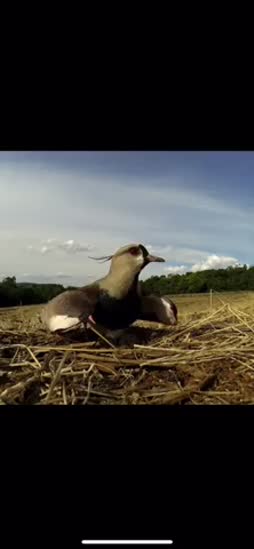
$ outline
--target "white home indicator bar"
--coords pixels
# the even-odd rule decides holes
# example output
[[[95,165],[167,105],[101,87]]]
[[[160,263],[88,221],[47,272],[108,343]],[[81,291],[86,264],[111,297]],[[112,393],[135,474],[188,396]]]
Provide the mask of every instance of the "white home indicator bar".
[[[173,540],[82,540],[82,544],[87,545],[166,545],[173,544]]]

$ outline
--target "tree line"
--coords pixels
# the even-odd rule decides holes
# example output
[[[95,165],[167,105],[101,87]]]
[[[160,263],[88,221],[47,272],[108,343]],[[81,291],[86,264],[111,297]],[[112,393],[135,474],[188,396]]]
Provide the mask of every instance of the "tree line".
[[[153,276],[142,282],[143,294],[149,294],[151,293],[159,295],[181,294],[188,293],[205,293],[212,289],[216,291],[254,291],[254,266],[248,268],[246,265],[239,267],[229,267],[225,269],[214,269],[196,272],[189,272],[181,275],[177,274],[164,276]]]
[[[229,267],[224,269],[200,271],[195,273],[191,272],[184,274],[153,276],[141,282],[143,294],[148,294],[152,293],[158,295],[182,294],[187,293],[204,293],[212,289],[216,291],[254,291],[254,266],[248,268],[245,264],[243,267]],[[15,277],[5,277],[0,284],[0,307],[9,307],[23,305],[41,304],[46,302],[67,289],[74,289],[73,285],[66,288],[62,284],[18,283]]]
[[[45,303],[68,288],[66,288],[60,284],[48,284],[26,283],[17,283],[15,276],[4,278],[0,284],[0,307],[9,307],[23,305],[29,305]],[[71,289],[75,287],[70,287],[67,289]]]

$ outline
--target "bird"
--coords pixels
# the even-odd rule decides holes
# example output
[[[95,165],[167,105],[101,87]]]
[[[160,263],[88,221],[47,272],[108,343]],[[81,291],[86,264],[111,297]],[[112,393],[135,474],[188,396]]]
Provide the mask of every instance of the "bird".
[[[161,296],[161,297],[153,295],[141,296],[141,316],[140,320],[152,321],[162,323],[168,325],[177,325],[178,313],[177,308],[175,304],[171,299],[166,296]]]
[[[140,290],[138,277],[143,269],[152,262],[166,262],[163,258],[150,254],[143,244],[130,244],[120,248],[112,255],[96,258],[91,258],[102,262],[111,261],[109,272],[106,276],[90,284],[74,290],[67,290],[52,299],[42,311],[41,320],[50,332],[57,333],[76,328],[82,325],[89,329],[96,325],[100,328],[105,329],[112,334],[119,334],[137,320],[142,313],[142,298]]]

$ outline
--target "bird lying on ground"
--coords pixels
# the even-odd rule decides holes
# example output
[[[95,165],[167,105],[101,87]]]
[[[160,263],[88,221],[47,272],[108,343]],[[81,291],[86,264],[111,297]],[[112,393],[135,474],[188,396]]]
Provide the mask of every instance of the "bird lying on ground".
[[[140,293],[138,279],[140,273],[150,262],[165,262],[163,258],[151,255],[142,244],[133,244],[120,248],[114,255],[96,259],[111,261],[110,269],[107,275],[91,284],[75,290],[68,290],[55,297],[47,304],[42,313],[41,320],[51,332],[59,333],[83,325],[88,328],[95,325],[100,329],[110,331],[111,334],[120,335],[120,331],[126,329],[142,315],[142,297]]]
[[[177,324],[177,319],[178,313],[177,308],[175,304],[172,300],[165,296],[160,297],[152,295],[142,296],[141,299],[142,307],[141,318],[138,319],[143,320],[157,322],[162,323],[168,325],[173,325]]]

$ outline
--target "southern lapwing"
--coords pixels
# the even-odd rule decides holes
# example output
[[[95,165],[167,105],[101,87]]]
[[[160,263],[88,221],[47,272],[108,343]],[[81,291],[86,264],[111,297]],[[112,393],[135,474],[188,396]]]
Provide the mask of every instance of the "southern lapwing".
[[[51,332],[62,332],[83,325],[89,328],[93,324],[115,333],[127,328],[140,317],[142,310],[141,297],[138,282],[139,274],[145,266],[152,262],[165,262],[163,258],[151,255],[142,244],[132,244],[121,248],[113,255],[100,258],[92,258],[111,262],[110,269],[105,277],[79,289],[66,291],[52,299],[43,310],[41,317],[42,321]]]

